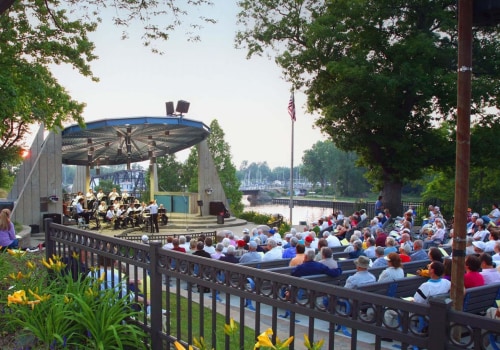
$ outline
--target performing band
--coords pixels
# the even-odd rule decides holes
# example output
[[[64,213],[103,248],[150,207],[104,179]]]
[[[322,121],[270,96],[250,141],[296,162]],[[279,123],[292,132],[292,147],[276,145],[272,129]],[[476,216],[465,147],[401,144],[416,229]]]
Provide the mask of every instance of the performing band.
[[[70,217],[72,212],[78,216],[82,213],[75,213],[75,207],[83,213],[82,209],[85,203],[86,220],[89,216],[96,217],[101,221],[109,224],[116,230],[137,227],[148,224],[153,232],[158,232],[158,222],[165,226],[168,222],[167,212],[162,203],[158,205],[155,200],[149,203],[141,202],[124,190],[121,194],[114,188],[107,196],[101,189],[95,195],[91,188],[85,195],[81,192],[78,192],[65,207],[65,213]]]

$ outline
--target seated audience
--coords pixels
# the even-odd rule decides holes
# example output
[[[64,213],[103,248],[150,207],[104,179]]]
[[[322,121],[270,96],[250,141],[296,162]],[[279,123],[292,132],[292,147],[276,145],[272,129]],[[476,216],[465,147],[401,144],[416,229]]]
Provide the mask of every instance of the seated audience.
[[[466,289],[469,288],[476,287],[484,285],[484,280],[483,276],[479,272],[481,268],[481,262],[478,256],[474,255],[467,255],[465,262],[465,268],[466,272],[464,276],[464,286]]]
[[[395,281],[393,280],[404,278],[404,271],[402,267],[400,257],[398,253],[392,252],[383,258],[388,261],[388,267],[381,273],[379,277],[378,282]]]
[[[257,251],[257,243],[254,241],[250,241],[249,244],[249,248],[248,252],[242,255],[239,260],[239,263],[257,263],[262,261],[262,254],[258,252]]]
[[[344,287],[350,289],[355,289],[362,285],[370,283],[376,282],[376,279],[374,275],[367,270],[370,266],[370,259],[364,256],[359,256],[355,261],[356,268],[357,272],[353,275],[347,278],[346,282]]]
[[[332,277],[336,277],[341,275],[342,271],[340,268],[331,269],[324,264],[314,261],[315,253],[314,251],[306,251],[304,259],[304,263],[298,265],[292,270],[291,275],[298,277],[319,274],[326,274]]]
[[[444,271],[444,267],[443,263],[437,261],[433,261],[429,266],[429,272],[430,280],[421,284],[414,296],[414,302],[427,304],[430,297],[442,294],[449,293],[451,285],[451,282],[447,280],[442,278]]]
[[[485,286],[486,285],[496,283],[500,283],[500,273],[493,265],[493,260],[490,254],[486,253],[484,253],[479,256],[481,264],[480,266],[482,271],[480,273],[483,277]]]

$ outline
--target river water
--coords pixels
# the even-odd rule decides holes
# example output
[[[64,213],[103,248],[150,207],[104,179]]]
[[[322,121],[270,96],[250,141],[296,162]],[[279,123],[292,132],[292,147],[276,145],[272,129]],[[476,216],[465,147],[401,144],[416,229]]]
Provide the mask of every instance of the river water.
[[[326,208],[299,206],[295,205],[293,209],[292,218],[292,225],[299,225],[300,222],[304,221],[309,224],[317,220],[323,216],[329,215],[333,212],[331,208]],[[289,220],[290,214],[290,209],[288,205],[274,205],[270,203],[262,205],[250,206],[250,204],[246,198],[246,196],[243,196],[244,211],[253,211],[264,214],[280,214],[284,217],[286,222],[290,221]]]

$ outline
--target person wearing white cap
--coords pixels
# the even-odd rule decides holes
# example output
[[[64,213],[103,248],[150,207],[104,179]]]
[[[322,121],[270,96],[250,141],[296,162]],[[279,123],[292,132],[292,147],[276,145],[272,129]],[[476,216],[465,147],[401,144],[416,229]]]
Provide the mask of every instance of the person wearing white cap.
[[[474,247],[474,251],[476,254],[480,254],[484,252],[485,248],[485,243],[481,241],[473,241],[472,244]]]
[[[149,244],[149,238],[148,236],[144,234],[145,235],[142,235],[141,239],[144,244]]]

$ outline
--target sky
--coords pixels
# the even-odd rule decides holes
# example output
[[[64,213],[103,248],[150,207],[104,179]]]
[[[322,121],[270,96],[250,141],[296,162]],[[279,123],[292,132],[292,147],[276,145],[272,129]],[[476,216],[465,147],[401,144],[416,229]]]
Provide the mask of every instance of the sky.
[[[190,101],[190,108],[185,117],[209,124],[216,118],[225,133],[225,139],[231,148],[233,162],[238,169],[242,161],[255,162],[267,162],[271,168],[279,166],[291,166],[291,121],[287,110],[291,86],[282,79],[282,72],[272,59],[256,57],[246,60],[246,50],[234,48],[234,39],[237,28],[236,21],[237,5],[231,1],[219,1],[212,8],[203,10],[203,15],[217,19],[217,24],[205,26],[200,32],[202,42],[188,42],[184,29],[176,30],[168,41],[155,44],[166,53],[161,55],[151,53],[150,49],[143,46],[140,39],[140,28],[131,27],[129,40],[121,40],[122,29],[114,27],[109,21],[104,20],[97,32],[89,35],[94,42],[99,59],[92,63],[93,72],[101,80],[96,83],[80,75],[69,67],[59,66],[53,68],[54,74],[75,100],[86,103],[83,119],[91,121],[109,118],[140,116],[165,116],[165,102],[183,100]],[[315,117],[305,113],[305,96],[298,90],[295,94],[297,118],[295,125],[294,165],[300,164],[304,151],[311,148],[315,142],[326,139],[314,125]],[[178,153],[178,159],[183,160],[187,157],[188,151]],[[197,11],[193,11],[192,16],[198,16]]]

